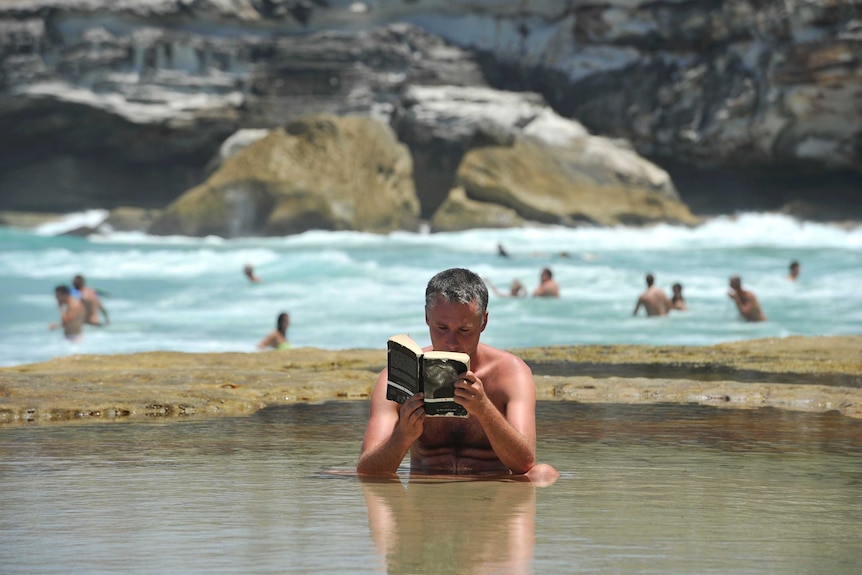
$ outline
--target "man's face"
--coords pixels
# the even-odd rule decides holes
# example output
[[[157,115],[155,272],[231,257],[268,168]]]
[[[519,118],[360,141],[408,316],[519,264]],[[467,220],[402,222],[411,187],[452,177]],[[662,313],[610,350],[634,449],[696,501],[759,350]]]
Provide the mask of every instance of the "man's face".
[[[451,303],[438,296],[435,306],[431,309],[426,308],[426,323],[429,327],[432,345],[435,350],[460,352],[474,354],[478,346],[480,335],[484,329],[487,321],[487,312],[479,314],[475,303],[467,304]]]

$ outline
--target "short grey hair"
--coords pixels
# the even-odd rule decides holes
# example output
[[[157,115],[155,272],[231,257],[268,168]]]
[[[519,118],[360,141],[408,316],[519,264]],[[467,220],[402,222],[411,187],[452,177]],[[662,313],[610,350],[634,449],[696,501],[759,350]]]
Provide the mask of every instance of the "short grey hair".
[[[484,314],[487,309],[489,298],[487,286],[480,276],[470,270],[462,268],[451,268],[438,273],[430,279],[427,285],[425,295],[425,305],[428,310],[434,307],[438,296],[442,296],[447,302],[465,304],[476,303],[478,313]]]

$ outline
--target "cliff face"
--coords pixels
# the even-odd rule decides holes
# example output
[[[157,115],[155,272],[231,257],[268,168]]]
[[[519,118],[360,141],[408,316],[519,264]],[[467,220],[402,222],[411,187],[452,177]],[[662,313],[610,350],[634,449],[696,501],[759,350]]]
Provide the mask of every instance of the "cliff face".
[[[595,134],[630,140],[635,150],[670,171],[683,198],[706,206],[732,188],[739,202],[765,210],[794,199],[816,200],[831,192],[834,200],[857,204],[862,184],[862,3],[849,0],[766,0],[645,2],[374,0],[16,0],[0,2],[0,209],[59,211],[122,205],[162,207],[204,179],[206,166],[229,135],[241,128],[273,128],[299,117],[321,113],[366,115],[398,125],[405,91],[412,85],[484,86],[538,92],[561,114],[579,121]],[[458,165],[443,166],[417,162],[417,189],[436,181],[451,185]],[[424,150],[416,137],[409,144],[414,155]],[[447,189],[432,191],[443,198]]]

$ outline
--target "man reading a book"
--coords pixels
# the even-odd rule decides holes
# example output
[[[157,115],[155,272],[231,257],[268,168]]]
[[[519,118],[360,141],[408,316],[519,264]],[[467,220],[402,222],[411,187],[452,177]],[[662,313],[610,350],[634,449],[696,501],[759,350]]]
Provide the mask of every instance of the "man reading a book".
[[[453,268],[439,273],[430,280],[426,288],[425,315],[432,343],[429,349],[467,353],[470,357],[470,369],[455,383],[455,401],[466,409],[468,417],[426,417],[422,393],[413,394],[403,405],[386,399],[387,369],[380,373],[372,392],[370,415],[357,468],[358,473],[371,475],[394,474],[409,450],[411,474],[509,474],[523,476],[538,483],[551,484],[559,475],[551,465],[536,463],[535,386],[530,369],[518,356],[479,342],[488,320],[488,290],[482,278],[467,269]]]

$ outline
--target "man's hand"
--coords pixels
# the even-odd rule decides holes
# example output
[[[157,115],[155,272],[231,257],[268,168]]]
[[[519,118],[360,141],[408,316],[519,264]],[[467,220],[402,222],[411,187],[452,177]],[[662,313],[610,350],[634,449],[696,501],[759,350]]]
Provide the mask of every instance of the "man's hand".
[[[466,409],[469,414],[474,415],[478,414],[482,411],[487,399],[482,381],[471,371],[467,371],[462,376],[455,384],[455,401]]]
[[[412,445],[422,434],[424,427],[425,412],[424,405],[424,394],[418,393],[412,396],[400,407],[399,416],[396,433],[398,433]]]

